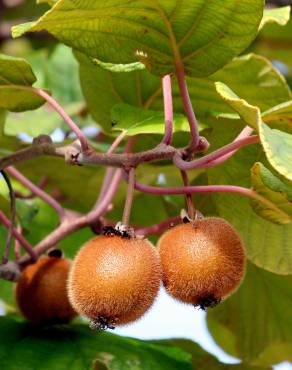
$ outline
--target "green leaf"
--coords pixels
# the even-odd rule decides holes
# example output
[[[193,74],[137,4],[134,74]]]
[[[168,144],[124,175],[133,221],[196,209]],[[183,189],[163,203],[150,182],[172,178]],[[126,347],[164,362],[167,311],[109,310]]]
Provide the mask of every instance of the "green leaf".
[[[207,319],[209,330],[218,344],[227,352],[242,359],[247,362],[255,365],[266,366],[287,360],[292,361],[292,312],[291,308],[292,300],[291,286],[292,282],[292,276],[279,276],[249,264],[247,270],[244,282],[236,293],[215,308],[208,311]],[[277,352],[271,349],[277,347]]]
[[[202,349],[199,345],[194,342],[190,340],[184,339],[167,339],[165,340],[154,341],[157,343],[174,345],[178,347],[183,349],[184,351],[188,352],[192,355],[193,365],[193,370],[254,370],[271,370],[271,368],[253,366],[245,363],[241,364],[226,364],[222,363],[214,356]]]
[[[248,258],[258,266],[278,274],[292,274],[292,250],[290,246],[292,238],[292,229],[291,225],[277,225],[258,216],[252,209],[248,198],[234,194],[221,194],[212,194],[212,199],[215,204],[219,216],[224,218],[231,222],[241,235],[245,243]],[[227,161],[219,166],[211,168],[207,171],[209,184],[224,184],[242,186],[247,188],[251,188],[250,171],[255,162],[261,161],[266,166],[266,159],[261,146],[258,143],[241,149]],[[243,127],[237,122],[232,121],[226,122],[221,121],[214,124],[212,135],[209,139],[212,144],[212,151],[231,141],[240,131]]]
[[[132,136],[138,134],[145,134],[149,133],[158,134],[163,134],[165,125],[164,124],[164,112],[146,110],[126,104],[121,103],[113,106],[111,110],[111,118],[114,130],[125,131],[127,132],[127,135]],[[180,131],[189,132],[189,125],[187,119],[184,115],[180,114],[174,114],[174,132]]]
[[[108,332],[93,331],[84,325],[75,325],[59,327],[33,328],[25,323],[18,322],[8,318],[0,318],[1,341],[0,346],[0,356],[1,366],[6,370],[12,370],[20,368],[23,370],[40,369],[70,370],[91,369],[98,359],[112,370],[130,369],[137,370],[178,370],[191,370],[191,359],[189,354],[176,347],[165,346],[160,344],[153,344],[142,341],[117,336]]]
[[[255,200],[251,200],[251,203],[256,213],[270,221],[281,224],[292,223],[292,187],[284,183],[270,172],[262,163],[256,162],[251,171],[251,180],[253,188],[258,194],[269,200],[279,208],[278,213],[275,209],[263,204],[262,202]]]
[[[36,82],[36,78],[29,64],[23,59],[7,56],[0,53],[0,107],[15,112],[17,112],[34,109],[44,104],[44,100],[26,88],[31,86]]]
[[[276,129],[272,129],[267,126],[264,122],[261,122],[259,131],[261,142],[263,146],[266,156],[270,163],[280,174],[284,176],[288,179],[292,181],[292,135],[282,131]]]
[[[240,98],[227,86],[221,82],[216,82],[215,85],[217,91],[221,96],[239,115],[243,120],[243,121],[256,130],[258,130],[259,123],[261,119],[261,114],[259,108],[251,105],[244,100]]]
[[[195,0],[184,2],[173,0],[165,2],[148,0],[141,1],[135,0],[130,3],[126,0],[101,1],[97,2],[61,0],[57,2],[53,8],[45,14],[36,22],[13,27],[12,31],[14,38],[26,32],[39,31],[44,29],[51,33],[62,42],[84,53],[89,56],[109,63],[122,64],[137,62],[143,62],[151,72],[161,75],[175,71],[176,65],[183,64],[188,75],[199,77],[212,74],[245,49],[256,36],[263,13],[264,1],[260,0],[226,0],[223,7],[220,1],[213,2],[202,0]]]
[[[136,62],[127,64],[121,64],[105,63],[97,59],[93,59],[93,62],[97,65],[101,67],[103,69],[107,70],[111,72],[120,73],[131,72],[139,70],[143,70],[146,68],[144,64],[140,62]]]
[[[275,8],[269,9],[265,9],[264,11],[262,20],[260,24],[260,30],[268,23],[275,23],[282,26],[285,26],[288,22],[290,18],[290,12],[291,8],[290,6],[286,6],[284,7]]]

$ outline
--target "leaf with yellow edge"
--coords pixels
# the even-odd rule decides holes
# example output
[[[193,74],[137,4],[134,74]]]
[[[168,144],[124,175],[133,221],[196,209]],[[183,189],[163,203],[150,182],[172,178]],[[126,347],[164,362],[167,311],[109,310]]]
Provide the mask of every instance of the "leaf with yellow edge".
[[[288,179],[292,181],[292,135],[282,131],[276,129],[272,129],[262,121],[260,121],[259,126],[259,131],[261,142],[265,152],[267,158],[270,163],[280,174],[284,176]]]
[[[258,130],[258,125],[261,120],[261,116],[260,109],[257,107],[250,105],[246,100],[242,99],[235,94],[228,86],[221,82],[215,82],[216,90],[221,96],[239,115],[245,122],[246,124],[250,126],[256,130]]]
[[[251,170],[251,180],[254,191],[271,202],[277,207],[270,207],[265,203],[252,199],[251,204],[255,212],[266,219],[279,224],[287,224],[292,222],[292,187],[284,183],[270,172],[262,163],[258,162],[254,164]],[[276,211],[278,207],[279,211]]]

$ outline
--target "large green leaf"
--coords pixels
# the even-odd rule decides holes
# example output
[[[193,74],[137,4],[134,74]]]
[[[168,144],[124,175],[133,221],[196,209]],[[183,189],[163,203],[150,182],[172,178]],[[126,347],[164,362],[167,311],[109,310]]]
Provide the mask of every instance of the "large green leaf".
[[[0,53],[0,107],[8,110],[16,112],[34,109],[44,104],[44,100],[40,97],[28,90],[24,88],[31,86],[36,82],[36,78],[29,64],[23,59],[7,56]]]
[[[266,59],[256,55],[250,54],[243,57],[237,58],[213,75],[205,79],[191,78],[187,80],[192,101],[198,118],[204,123],[219,113],[229,113],[233,111],[216,92],[214,82],[221,81],[227,85],[240,96],[254,105],[258,106],[264,111],[274,106],[287,101],[291,98],[291,93],[285,80],[275,68]],[[161,111],[163,107],[161,80],[147,71],[137,71],[129,73],[111,73],[93,64],[90,60],[80,53],[75,53],[80,63],[80,79],[84,95],[91,113],[98,124],[108,133],[111,129],[111,109],[115,104],[124,103],[148,109]],[[174,77],[173,80],[173,90],[174,112],[183,114],[183,108],[180,93]]]
[[[258,216],[252,209],[248,198],[234,194],[225,194],[213,194],[212,198],[216,206],[217,211],[220,216],[225,218],[232,223],[244,239],[247,251],[247,255],[250,260],[257,265],[270,271],[281,274],[292,274],[292,250],[290,246],[292,238],[292,229],[291,225],[276,225]],[[225,184],[241,186],[251,188],[250,175],[250,170],[256,161],[260,161],[266,165],[266,160],[264,154],[260,145],[256,144],[241,149],[227,161],[221,165],[208,170],[208,178],[210,184]],[[237,122],[231,121],[225,122],[220,120],[214,127],[210,140],[213,145],[211,150],[213,150],[231,141],[239,132],[242,128]]]
[[[291,286],[292,282],[292,276],[279,276],[266,271],[249,264],[247,270],[244,282],[237,292],[217,307],[209,311],[207,316],[209,329],[214,338],[221,347],[227,352],[242,359],[246,362],[264,366],[287,360],[292,361],[292,312],[291,308],[292,300]]]
[[[259,131],[262,144],[267,157],[272,166],[282,175],[288,179],[292,181],[292,135],[282,131],[276,129],[272,129],[262,121],[260,124],[260,129]]]
[[[112,370],[166,370],[191,370],[191,356],[179,348],[167,346],[160,344],[153,344],[133,339],[120,337],[107,332],[93,331],[84,325],[76,325],[59,327],[33,328],[25,323],[18,322],[8,318],[0,318],[1,341],[0,346],[0,356],[1,366],[6,370],[13,370],[17,369],[28,370],[34,369],[45,370],[70,370],[93,369],[96,359],[108,366]]]
[[[153,73],[161,75],[175,71],[175,66],[183,63],[187,74],[195,76],[206,76],[211,74],[222,67],[235,56],[242,52],[256,36],[263,13],[264,0],[225,0],[224,6],[218,1],[195,0],[182,2],[177,0],[166,1],[148,0],[123,1],[119,0],[92,2],[85,0],[62,0],[57,2],[55,6],[36,22],[13,27],[13,36],[16,37],[28,31],[39,31],[44,29],[51,33],[62,42],[104,62],[128,64],[137,61],[142,61]]]
[[[257,200],[252,200],[251,203],[256,213],[269,220],[276,223],[283,224],[292,223],[292,186],[284,183],[270,172],[262,163],[256,162],[251,171],[251,180],[253,188],[257,193],[269,200],[275,205],[277,206],[278,210],[268,206]]]

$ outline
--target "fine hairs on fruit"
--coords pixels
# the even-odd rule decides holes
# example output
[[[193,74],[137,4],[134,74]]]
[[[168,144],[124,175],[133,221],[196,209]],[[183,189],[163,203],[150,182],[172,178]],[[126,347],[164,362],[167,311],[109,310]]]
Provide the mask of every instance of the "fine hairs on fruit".
[[[162,265],[163,275],[163,283],[168,293],[180,301],[198,306],[203,309],[214,306],[237,289],[243,279],[245,270],[245,251],[244,246],[237,232],[228,222],[221,218],[209,217],[211,218],[199,219],[191,222],[178,225],[165,232],[161,237],[158,243],[158,247]]]
[[[60,257],[57,252],[52,252],[50,256],[43,256],[35,263],[26,267],[23,271],[16,285],[15,291],[17,304],[23,316],[33,324],[64,324],[68,323],[77,315],[70,303],[68,298],[66,289],[68,276],[71,265],[71,261]]]
[[[69,277],[68,286],[69,300],[77,312],[91,319],[91,326],[95,328],[104,329],[126,324],[138,319],[149,309],[158,293],[161,277],[161,268],[158,253],[151,243],[146,239],[142,239],[124,234],[124,236],[113,233],[106,235],[100,235],[90,240],[80,249],[73,262]]]

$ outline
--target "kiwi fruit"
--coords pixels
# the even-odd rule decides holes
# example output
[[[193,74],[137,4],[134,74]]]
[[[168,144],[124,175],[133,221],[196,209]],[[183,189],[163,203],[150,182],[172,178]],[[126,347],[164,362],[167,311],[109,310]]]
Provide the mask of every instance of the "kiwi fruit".
[[[148,240],[134,237],[111,234],[107,235],[100,235],[90,240],[80,249],[73,262],[68,281],[68,289],[70,302],[78,313],[91,319],[91,326],[99,329],[114,328],[115,326],[127,324],[138,319],[149,309],[158,293],[161,277],[161,268],[158,254],[156,250]]]
[[[237,289],[243,279],[245,270],[245,251],[244,246],[236,230],[228,222],[221,218],[209,217],[178,225],[165,232],[158,241],[158,246],[163,272],[163,283],[168,293],[175,298],[183,302],[199,306],[204,309],[211,306],[214,306]]]
[[[22,272],[15,288],[15,295],[18,306],[23,316],[33,324],[64,324],[68,323],[77,315],[70,303],[67,294],[67,281],[69,272],[71,265],[71,261],[67,259],[53,256],[42,256],[37,262],[26,267]]]

